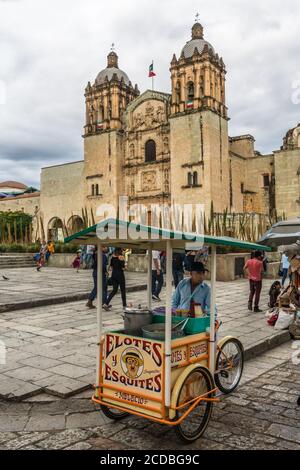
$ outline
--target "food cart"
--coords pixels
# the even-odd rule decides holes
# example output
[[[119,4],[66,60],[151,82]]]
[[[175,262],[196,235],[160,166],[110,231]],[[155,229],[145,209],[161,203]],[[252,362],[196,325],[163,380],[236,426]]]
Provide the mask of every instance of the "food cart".
[[[205,236],[157,228],[114,219],[107,219],[64,240],[68,242],[97,245],[97,260],[98,272],[97,283],[98,299],[102,299],[102,246],[119,246],[125,248],[136,248],[148,250],[148,270],[147,309],[152,310],[151,273],[152,249],[166,251],[166,291],[165,314],[163,319],[164,329],[163,338],[159,340],[155,337],[132,334],[127,330],[103,331],[102,318],[102,302],[97,302],[98,346],[94,402],[100,404],[105,415],[114,420],[121,420],[130,414],[143,417],[156,422],[174,427],[179,437],[186,442],[193,442],[201,436],[207,427],[212,411],[213,403],[219,401],[218,392],[229,393],[236,388],[242,375],[244,356],[243,346],[238,339],[228,336],[217,342],[216,335],[219,323],[215,318],[216,292],[216,246],[228,246],[251,250],[263,249],[270,252],[269,248],[227,237]],[[174,328],[172,321],[171,299],[172,295],[172,250],[184,250],[187,242],[202,243],[211,247],[211,305],[209,318],[189,319],[190,324],[187,335],[172,339]]]

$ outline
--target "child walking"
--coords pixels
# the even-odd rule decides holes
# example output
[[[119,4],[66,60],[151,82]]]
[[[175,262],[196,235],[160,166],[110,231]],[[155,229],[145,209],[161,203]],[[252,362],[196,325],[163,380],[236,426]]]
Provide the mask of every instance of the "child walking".
[[[79,271],[79,270],[81,262],[81,250],[78,250],[75,258],[72,263],[73,268],[77,270],[77,274]]]

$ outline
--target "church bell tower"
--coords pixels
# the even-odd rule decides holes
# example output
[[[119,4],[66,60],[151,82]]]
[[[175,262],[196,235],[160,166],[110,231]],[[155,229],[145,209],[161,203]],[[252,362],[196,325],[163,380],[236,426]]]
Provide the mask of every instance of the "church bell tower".
[[[170,65],[172,94],[171,99],[170,128],[171,140],[171,174],[172,202],[203,204],[207,214],[210,210],[213,201],[215,211],[220,212],[230,206],[229,195],[229,166],[228,143],[228,125],[227,110],[225,102],[225,65],[210,43],[204,39],[204,31],[202,25],[197,20],[192,28],[192,36],[182,49],[179,59],[174,54]]]
[[[129,103],[140,94],[137,85],[133,86],[127,75],[118,65],[118,57],[113,47],[107,57],[107,67],[98,74],[93,85],[89,82],[85,90],[86,116],[84,130],[84,168],[85,190],[85,207],[89,216],[95,219],[90,222],[97,221],[97,209],[104,204],[112,204],[117,208],[119,194],[122,194],[124,181],[122,177],[124,134],[124,113]]]

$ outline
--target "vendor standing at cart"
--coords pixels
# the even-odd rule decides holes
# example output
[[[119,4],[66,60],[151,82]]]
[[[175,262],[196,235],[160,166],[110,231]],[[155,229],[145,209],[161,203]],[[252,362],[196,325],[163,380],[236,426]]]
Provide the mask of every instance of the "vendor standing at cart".
[[[195,316],[195,305],[201,305],[202,311],[205,312],[209,312],[210,308],[211,290],[209,286],[204,281],[206,272],[208,272],[203,263],[199,262],[193,262],[191,265],[191,274],[190,278],[183,279],[178,285],[173,295],[172,302],[172,308],[175,308],[179,310],[185,310],[189,311],[191,316]]]

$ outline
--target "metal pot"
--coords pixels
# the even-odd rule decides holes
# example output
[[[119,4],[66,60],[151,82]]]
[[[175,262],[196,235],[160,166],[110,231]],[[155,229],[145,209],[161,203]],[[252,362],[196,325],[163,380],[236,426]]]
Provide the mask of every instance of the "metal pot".
[[[140,330],[144,326],[148,325],[152,323],[153,315],[152,311],[146,308],[128,308],[128,307],[124,309],[124,317],[123,315],[124,323],[124,330]]]
[[[148,325],[142,328],[143,336],[143,337],[163,341],[165,341],[165,323],[156,323],[158,324],[154,324]],[[178,329],[176,330],[171,330],[171,339],[173,339],[185,336],[184,330]]]

